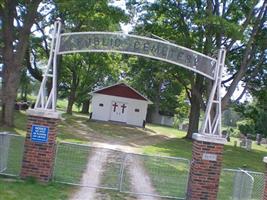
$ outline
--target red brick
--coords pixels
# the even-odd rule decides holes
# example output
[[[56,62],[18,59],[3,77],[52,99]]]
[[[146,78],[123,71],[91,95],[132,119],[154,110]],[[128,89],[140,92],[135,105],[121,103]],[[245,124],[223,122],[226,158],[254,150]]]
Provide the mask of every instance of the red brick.
[[[21,174],[20,174],[22,178],[33,177],[40,181],[45,182],[49,181],[52,178],[54,161],[55,157],[56,143],[56,139],[57,125],[59,121],[58,119],[53,119],[35,116],[28,116],[27,130],[27,134],[25,140],[24,151]],[[31,129],[33,124],[38,125],[48,126],[49,128],[48,143],[38,143],[31,141]]]
[[[221,171],[222,158],[223,146],[225,145],[213,143],[194,140],[193,143],[192,161],[190,171],[190,175],[188,187],[187,198],[189,200],[201,200],[199,199],[208,200],[216,200],[218,191],[220,171]],[[204,153],[215,154],[217,155],[217,160],[215,161],[203,160],[202,157]]]

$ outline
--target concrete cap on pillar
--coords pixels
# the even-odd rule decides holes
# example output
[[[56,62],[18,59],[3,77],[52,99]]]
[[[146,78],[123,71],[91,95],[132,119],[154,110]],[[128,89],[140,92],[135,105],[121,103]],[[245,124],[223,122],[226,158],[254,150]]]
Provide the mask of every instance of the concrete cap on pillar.
[[[263,162],[267,163],[267,156],[263,158]]]
[[[50,118],[57,119],[61,119],[61,113],[60,113],[56,111],[50,111],[39,109],[29,109],[25,112],[29,115],[41,117]]]
[[[213,135],[206,135],[197,133],[193,133],[193,134],[192,138],[198,141],[202,141],[207,142],[221,144],[226,144],[227,142],[226,138],[222,138],[221,136]]]

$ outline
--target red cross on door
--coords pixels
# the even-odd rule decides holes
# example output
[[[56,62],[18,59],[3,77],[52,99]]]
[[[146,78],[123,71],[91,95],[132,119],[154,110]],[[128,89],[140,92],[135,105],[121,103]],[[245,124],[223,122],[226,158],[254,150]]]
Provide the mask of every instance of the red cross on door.
[[[124,104],[120,107],[122,107],[122,113],[124,113],[124,111],[127,106]]]
[[[117,103],[116,102],[112,105],[113,107],[113,112],[115,112],[116,111],[116,107],[118,107]]]

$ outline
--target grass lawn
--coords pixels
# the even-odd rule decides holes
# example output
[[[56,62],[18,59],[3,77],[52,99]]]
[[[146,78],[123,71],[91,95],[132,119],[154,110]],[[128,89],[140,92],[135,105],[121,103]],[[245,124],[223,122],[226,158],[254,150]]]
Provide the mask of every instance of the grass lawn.
[[[192,141],[183,139],[186,133],[173,128],[150,124],[147,124],[146,129],[131,127],[122,127],[116,124],[89,121],[87,115],[83,115],[75,112],[74,116],[63,114],[63,119],[59,126],[58,140],[79,143],[87,143],[94,139],[103,139],[115,141],[126,142],[130,137],[134,141],[134,145],[138,146],[145,154],[160,155],[175,157],[179,157],[191,159],[192,149]],[[19,199],[64,199],[73,192],[74,187],[58,184],[41,185],[37,183],[28,181],[24,182],[18,180],[12,181],[6,181],[6,179],[0,178],[0,200]],[[267,151],[266,147],[257,145],[253,143],[252,150],[248,152],[244,149],[238,147],[234,147],[235,138],[231,138],[231,142],[227,143],[224,148],[223,168],[245,168],[254,171],[264,172],[265,167],[261,159],[267,155]],[[62,146],[62,150],[59,154],[58,161],[61,167],[56,169],[56,179],[67,182],[76,181],[81,177],[82,172],[85,168],[89,152],[82,149],[75,151],[71,151],[71,149],[64,149]],[[0,131],[10,131],[25,136],[26,132],[26,114],[23,112],[15,112],[15,128],[9,129],[0,126]],[[110,176],[109,172],[102,183],[109,184],[115,182],[116,177]],[[123,199],[123,195],[112,192],[102,191],[117,199]],[[19,145],[13,145],[17,147],[9,155],[13,155],[15,160],[19,150]],[[14,165],[13,169],[18,175],[18,163],[11,161],[9,165]],[[153,144],[147,144],[142,140],[145,138]],[[145,163],[147,168],[151,167],[151,163]],[[74,166],[77,170],[75,173],[71,170]],[[114,170],[118,171],[118,167],[114,165]],[[165,193],[159,189],[158,193]],[[65,165],[64,171],[60,169]],[[160,163],[155,163],[153,165],[157,165]],[[69,160],[66,165],[66,160]],[[157,180],[153,180],[155,183]],[[151,171],[150,173],[155,173]]]
[[[265,171],[265,166],[262,161],[263,157],[267,155],[267,149],[261,145],[260,147],[254,143],[251,151],[248,151],[242,148],[238,147],[234,147],[232,143],[230,143],[225,145],[224,149],[223,158],[223,168],[242,168],[254,171],[263,172]],[[181,157],[191,159],[192,141],[184,139],[179,138],[175,138],[164,142],[150,146],[144,148],[144,152],[148,154],[153,154],[169,156],[177,157]]]
[[[14,179],[10,179],[0,178],[0,200],[54,200],[66,200],[68,196],[73,190],[75,188],[65,185],[61,184],[51,183],[47,185],[41,184],[31,181],[23,181]]]

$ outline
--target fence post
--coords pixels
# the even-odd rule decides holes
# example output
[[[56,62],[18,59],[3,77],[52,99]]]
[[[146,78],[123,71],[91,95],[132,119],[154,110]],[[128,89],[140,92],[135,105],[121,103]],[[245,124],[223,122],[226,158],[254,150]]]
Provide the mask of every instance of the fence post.
[[[264,162],[266,167],[265,172],[265,180],[264,193],[263,200],[267,200],[267,156],[263,158],[263,162]]]
[[[60,120],[60,114],[56,112],[38,112],[35,110],[28,110],[27,113],[28,114],[27,131],[24,147],[24,152],[22,164],[21,174],[20,174],[22,178],[32,177],[42,182],[48,182],[52,178],[54,163],[56,147],[56,140],[57,126]]]
[[[221,169],[223,148],[225,143],[226,143],[226,139],[221,137],[201,135],[202,134],[195,133],[193,136],[192,161],[190,169],[190,174],[187,193],[187,200],[197,200],[201,199],[212,200],[216,200],[219,186],[219,181]]]

